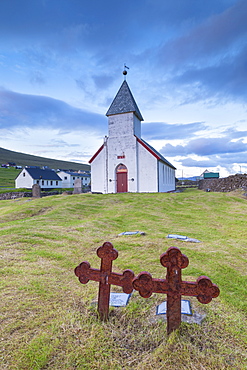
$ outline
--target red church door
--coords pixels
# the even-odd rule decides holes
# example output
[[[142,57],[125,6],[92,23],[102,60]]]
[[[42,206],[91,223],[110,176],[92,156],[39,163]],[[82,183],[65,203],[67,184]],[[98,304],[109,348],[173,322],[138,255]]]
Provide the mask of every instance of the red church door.
[[[117,186],[117,193],[124,192],[128,192],[127,171],[127,167],[122,164],[119,164],[116,170]]]

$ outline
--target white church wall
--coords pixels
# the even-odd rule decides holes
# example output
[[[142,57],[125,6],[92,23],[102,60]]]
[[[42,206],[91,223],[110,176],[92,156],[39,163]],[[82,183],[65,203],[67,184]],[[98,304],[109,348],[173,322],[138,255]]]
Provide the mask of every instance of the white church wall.
[[[103,147],[103,148],[94,159],[93,161],[93,165],[91,165],[91,191],[94,192],[106,193],[108,192],[106,178],[106,146]]]
[[[140,134],[141,126],[139,119],[134,115],[135,114],[131,112],[129,113],[118,114],[111,116],[108,117],[108,134],[109,138],[118,137],[122,137],[128,135],[134,135],[136,130],[136,134]],[[134,126],[133,124],[134,121]]]
[[[174,191],[175,189],[175,170],[165,164],[161,161],[159,161],[159,192],[163,192]]]
[[[134,113],[126,113],[109,117],[109,137],[107,142],[108,148],[108,193],[114,193],[117,191],[116,174],[116,169],[119,164],[123,164],[127,167],[128,173],[128,192],[137,192],[136,157],[136,139],[133,133],[133,125]]]
[[[138,192],[157,192],[158,190],[158,169],[157,158],[153,156],[150,152],[139,143],[138,144],[138,162],[139,180],[139,184],[138,188],[139,188]]]
[[[116,177],[116,169],[119,164],[122,164],[126,166],[128,171],[127,177],[128,179],[128,192],[136,192],[137,181],[136,170],[136,138],[133,136],[126,136],[123,138],[116,138],[118,137],[108,139],[108,177],[113,181],[109,181],[108,188],[109,193],[114,193],[117,191],[116,186],[117,188]],[[134,181],[130,181],[133,177]]]
[[[134,114],[134,130],[133,134],[139,138],[141,138],[141,122]]]

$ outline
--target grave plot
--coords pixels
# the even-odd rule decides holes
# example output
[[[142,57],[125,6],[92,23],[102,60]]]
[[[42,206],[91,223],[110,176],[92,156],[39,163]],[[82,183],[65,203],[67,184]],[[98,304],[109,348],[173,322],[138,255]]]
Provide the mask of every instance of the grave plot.
[[[89,263],[85,261],[75,268],[75,274],[81,283],[86,284],[90,279],[99,282],[98,305],[98,311],[101,320],[107,320],[109,315],[110,293],[111,285],[121,286],[124,293],[128,294],[132,293],[133,289],[137,290],[142,298],[148,298],[154,293],[167,294],[166,312],[167,320],[167,332],[168,334],[177,329],[181,323],[181,296],[195,296],[200,303],[207,304],[214,298],[218,297],[220,292],[218,287],[206,276],[201,276],[194,282],[182,281],[181,270],[187,267],[189,263],[188,258],[176,247],[171,247],[164,253],[160,257],[160,262],[167,270],[166,279],[161,279],[153,278],[149,272],[143,271],[136,278],[133,271],[129,270],[124,270],[122,274],[112,272],[112,261],[118,257],[118,252],[111,243],[105,242],[102,246],[97,249],[97,254],[101,261],[101,265],[100,270],[92,268]]]

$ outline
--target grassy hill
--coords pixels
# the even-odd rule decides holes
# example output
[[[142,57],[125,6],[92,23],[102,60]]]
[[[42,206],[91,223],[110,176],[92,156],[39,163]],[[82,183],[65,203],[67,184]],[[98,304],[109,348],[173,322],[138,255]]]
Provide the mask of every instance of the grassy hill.
[[[37,166],[41,167],[43,166],[47,166],[52,169],[64,169],[69,170],[69,169],[86,171],[84,170],[90,170],[90,166],[86,164],[82,164],[73,162],[58,160],[26,154],[9,150],[0,147],[0,164],[4,164],[9,162],[13,162],[17,165],[24,166]]]
[[[15,180],[21,170],[10,167],[8,168],[0,168],[0,187],[9,188],[14,188],[15,186]]]
[[[24,199],[0,201],[1,242],[0,247],[0,304],[1,320],[0,333],[1,343],[0,350],[1,368],[12,370],[64,369],[137,370],[194,370],[198,369],[213,370],[243,370],[247,368],[247,331],[246,250],[247,230],[246,226],[247,210],[247,199],[239,193],[211,193],[192,189],[181,193],[159,194],[84,194],[67,196],[63,195],[48,197],[30,201]],[[204,306],[194,298],[190,298],[193,310],[207,316],[201,325],[183,323],[178,331],[167,338],[165,322],[155,316],[156,306],[165,300],[166,295],[154,294],[148,299],[141,298],[138,293],[134,292],[127,307],[111,309],[109,321],[104,323],[99,322],[93,300],[97,299],[98,283],[90,281],[86,285],[79,283],[73,269],[82,261],[88,261],[93,268],[100,268],[100,261],[95,250],[106,241],[111,241],[120,254],[113,262],[113,271],[120,273],[125,269],[132,269],[135,275],[144,270],[148,271],[156,278],[166,278],[166,269],[160,264],[159,256],[171,246],[177,246],[190,260],[189,266],[182,271],[183,280],[194,281],[201,275],[206,275],[220,287],[220,296]],[[199,239],[202,243],[191,243],[166,238],[168,233],[185,235],[189,237]],[[147,235],[117,236],[120,232],[141,230]],[[121,291],[119,287],[112,286],[110,291]]]

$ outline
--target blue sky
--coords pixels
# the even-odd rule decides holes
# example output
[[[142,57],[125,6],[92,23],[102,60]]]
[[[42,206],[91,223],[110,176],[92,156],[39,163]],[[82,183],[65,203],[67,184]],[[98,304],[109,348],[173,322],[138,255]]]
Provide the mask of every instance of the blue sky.
[[[125,63],[129,67],[127,81],[144,118],[142,125],[142,137],[163,154],[177,169],[176,177],[198,175],[206,169],[220,172],[221,176],[247,171],[247,0],[127,0],[123,2],[115,0],[0,0],[0,146],[4,148],[47,157],[86,163],[103,142],[103,138],[107,133],[107,119],[105,115],[123,80],[122,70]]]

